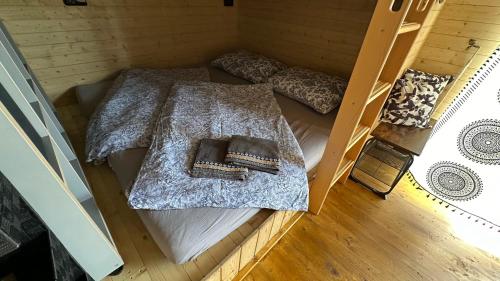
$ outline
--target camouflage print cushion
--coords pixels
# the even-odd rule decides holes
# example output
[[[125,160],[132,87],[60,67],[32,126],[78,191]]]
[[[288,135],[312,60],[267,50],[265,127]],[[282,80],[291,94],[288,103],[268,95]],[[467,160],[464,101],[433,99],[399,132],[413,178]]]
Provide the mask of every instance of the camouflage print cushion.
[[[263,83],[267,82],[268,78],[275,74],[277,72],[287,68],[286,65],[278,61],[261,55],[255,54],[243,50],[233,53],[228,53],[212,61],[210,65],[224,70],[233,75],[255,83]]]
[[[415,127],[426,128],[431,117],[432,112],[437,100],[438,96],[452,79],[450,75],[442,76],[423,72],[411,69],[408,69],[405,73],[402,78],[397,80],[384,107],[382,114],[381,121],[398,125],[412,126]]]
[[[0,229],[8,236],[17,243],[26,243],[34,239],[46,231],[42,223],[30,208],[15,188],[5,176],[0,171]]]
[[[273,84],[273,89],[277,92],[296,100],[312,108],[320,113],[325,114],[331,111],[340,105],[343,96],[347,86],[348,81],[342,78],[329,75],[321,72],[317,72],[307,69],[299,67],[293,67],[278,73],[269,79],[269,83]]]

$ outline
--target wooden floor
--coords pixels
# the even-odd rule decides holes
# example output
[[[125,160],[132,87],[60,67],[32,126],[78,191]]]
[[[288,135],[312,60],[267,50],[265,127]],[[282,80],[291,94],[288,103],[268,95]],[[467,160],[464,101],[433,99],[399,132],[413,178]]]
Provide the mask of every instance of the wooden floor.
[[[488,253],[461,239],[447,218],[448,210],[429,200],[406,181],[402,181],[387,201],[381,200],[352,182],[336,186],[330,194],[320,216],[305,215],[247,277],[245,281],[286,280],[500,280],[500,259]],[[123,273],[109,280],[179,280],[192,281],[200,279],[203,271],[221,258],[221,252],[213,251],[192,263],[176,266],[166,261],[135,213],[127,207],[116,181],[109,168],[86,166],[85,170],[93,186],[96,197],[126,264]],[[76,105],[66,105],[58,108],[68,133],[81,158],[86,119],[82,117]],[[486,245],[500,244],[500,235],[481,228],[472,234]],[[219,250],[229,249],[240,237],[237,233],[225,240]]]
[[[320,216],[304,215],[301,219],[254,269],[244,281],[287,280],[438,280],[500,280],[500,233],[488,230],[482,226],[472,225],[468,235],[475,235],[485,245],[491,245],[489,250],[496,251],[496,255],[479,249],[460,238],[460,231],[454,229],[448,217],[451,213],[442,206],[427,198],[425,193],[414,188],[405,177],[386,201],[377,198],[370,192],[352,182],[342,185],[337,185],[329,195]],[[460,217],[455,219],[462,221],[468,219]]]

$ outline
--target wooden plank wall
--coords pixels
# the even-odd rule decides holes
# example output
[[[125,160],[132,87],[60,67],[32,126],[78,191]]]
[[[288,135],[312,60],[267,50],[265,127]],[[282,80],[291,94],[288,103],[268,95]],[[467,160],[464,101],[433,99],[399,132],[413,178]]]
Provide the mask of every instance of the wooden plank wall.
[[[418,59],[418,56],[434,26],[439,15],[444,6],[443,4],[439,4],[432,0],[432,6],[428,16],[422,25],[421,29],[404,64],[404,69],[408,68],[413,66],[415,61]]]
[[[289,64],[305,66],[333,74],[349,77],[352,70],[375,6],[376,1],[366,0],[240,0],[239,11],[239,32],[241,45],[250,49],[281,60]]]
[[[158,67],[201,64],[221,53],[237,47],[237,7],[223,7],[223,1],[205,0],[88,0],[88,7],[65,7],[62,0],[1,0],[0,5],[0,18],[4,20],[8,29],[48,94],[54,100],[75,85],[98,81],[115,74],[119,70],[130,66],[149,67]]]
[[[299,219],[302,214],[294,211],[272,211],[270,215],[264,222],[257,226],[253,232],[248,236],[228,255],[220,262],[221,266],[214,269],[201,280],[205,281],[219,281],[242,280],[248,273],[269,251],[293,225]]]
[[[500,45],[500,1],[496,0],[447,0],[422,46],[413,65],[417,69],[435,73],[458,74],[474,53],[474,49],[466,50],[469,39],[475,39],[481,48],[462,77],[458,80],[456,85],[451,92],[446,95],[444,99],[440,99],[434,115],[437,119],[452,101],[476,70],[481,66],[496,47]]]

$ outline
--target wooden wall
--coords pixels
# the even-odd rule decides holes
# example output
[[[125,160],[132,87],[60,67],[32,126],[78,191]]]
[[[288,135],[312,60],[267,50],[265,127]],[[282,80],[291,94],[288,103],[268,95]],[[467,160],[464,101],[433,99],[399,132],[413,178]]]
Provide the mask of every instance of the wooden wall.
[[[456,86],[445,96],[441,98],[434,114],[436,118],[440,116],[469,79],[475,72],[485,61],[495,48],[500,45],[500,1],[496,0],[447,0],[443,8],[432,27],[418,54],[412,67],[426,71],[436,73],[456,74],[460,72],[464,66],[474,53],[474,49],[467,49],[469,39],[476,39],[481,48],[462,77],[457,82]]]
[[[89,7],[65,7],[60,0],[1,0],[0,5],[0,15],[50,97],[55,100],[75,85],[93,82],[112,76],[120,69],[131,66],[148,67],[159,67],[200,64],[221,53],[241,46],[279,59],[289,64],[306,66],[331,73],[348,77],[353,67],[376,1],[368,0],[238,0],[236,7],[223,7],[222,1],[214,0],[88,0]],[[436,6],[407,62],[415,68],[430,72],[457,74],[472,55],[473,50],[466,50],[468,39],[475,39],[482,48],[463,77],[458,81],[454,91],[446,96],[437,109],[435,115],[439,116],[467,80],[500,42],[500,0],[448,0],[442,9]]]
[[[444,6],[444,4],[440,4],[436,1],[433,0],[431,10],[429,14],[424,22],[412,48],[404,64],[404,68],[408,68],[413,66],[415,62],[418,58],[418,55],[423,47],[429,35],[437,20],[440,13]]]
[[[244,47],[279,59],[289,64],[306,66],[323,71],[348,77],[351,73],[375,6],[376,1],[368,0],[240,0],[239,11],[239,28],[240,42]]]
[[[73,86],[100,80],[114,74],[119,70],[130,66],[157,67],[200,64],[221,53],[237,47],[237,7],[223,7],[223,1],[207,0],[88,0],[88,7],[65,7],[62,0],[1,0],[0,5],[0,18],[4,20],[8,29],[48,94],[52,99],[56,99]]]

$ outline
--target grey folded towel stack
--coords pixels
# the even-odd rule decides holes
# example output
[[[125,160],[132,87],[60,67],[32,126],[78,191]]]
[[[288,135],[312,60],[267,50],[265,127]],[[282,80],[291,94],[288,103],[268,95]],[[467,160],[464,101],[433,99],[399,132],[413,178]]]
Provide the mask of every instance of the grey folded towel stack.
[[[245,180],[248,176],[248,169],[245,167],[237,166],[230,164],[224,162],[228,146],[228,141],[208,139],[202,139],[199,146],[191,172],[191,176],[202,178],[214,178],[234,180]]]
[[[247,167],[252,169],[274,174],[278,174],[280,167],[279,148],[275,141],[259,138],[236,135],[233,135],[227,149],[227,153],[225,158],[225,162],[238,166]]]

